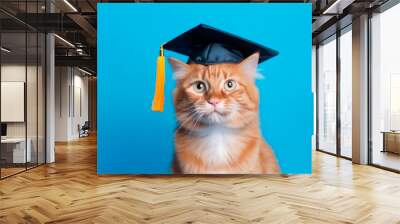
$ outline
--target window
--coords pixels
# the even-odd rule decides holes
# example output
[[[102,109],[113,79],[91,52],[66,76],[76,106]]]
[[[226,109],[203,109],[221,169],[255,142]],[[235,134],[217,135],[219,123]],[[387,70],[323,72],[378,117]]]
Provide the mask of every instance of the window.
[[[352,156],[352,26],[350,25],[339,31],[340,36],[333,35],[319,45],[317,53],[318,74],[318,107],[318,149],[322,151],[334,154],[350,159]]]
[[[318,122],[318,149],[324,151],[332,153],[336,153],[336,83],[336,36],[333,36],[323,43],[319,45],[318,52]]]
[[[390,126],[390,130],[396,131],[400,130],[400,73],[396,74],[391,74],[390,79],[390,123],[389,121]]]
[[[400,4],[399,4],[381,13],[373,15],[371,19],[371,35],[372,45],[371,64],[372,68],[371,75],[371,112],[371,133],[372,147],[370,157],[372,164],[396,170],[400,170],[400,79],[400,65],[399,61],[400,55],[400,34],[398,31],[398,21],[400,21]]]
[[[341,32],[340,41],[340,145],[340,152],[341,156],[352,158],[352,34],[351,25]]]

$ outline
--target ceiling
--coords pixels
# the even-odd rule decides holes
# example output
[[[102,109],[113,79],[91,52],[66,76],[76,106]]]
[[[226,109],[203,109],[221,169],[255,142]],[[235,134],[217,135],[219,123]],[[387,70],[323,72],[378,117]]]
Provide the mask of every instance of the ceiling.
[[[47,5],[45,0],[0,0],[0,17],[2,32],[7,34],[3,35],[10,47],[15,48],[15,52],[25,49],[17,46],[24,46],[25,42],[22,32],[24,33],[27,28],[30,31],[49,32],[53,32],[59,35],[55,38],[56,50],[56,65],[67,65],[84,67],[94,72],[96,71],[96,58],[97,22],[96,7],[98,2],[183,2],[178,0],[173,1],[167,0],[102,0],[47,0]],[[367,10],[375,8],[388,0],[289,0],[285,1],[281,0],[251,0],[250,2],[268,2],[273,3],[280,2],[301,3],[308,2],[313,4],[313,15],[312,19],[313,31],[313,42],[316,43],[321,39],[329,35],[336,30],[335,24],[340,20],[344,21],[348,20],[351,24],[351,17]],[[30,46],[34,46],[33,44],[28,46],[28,52],[31,52]],[[250,1],[234,1],[237,2],[248,2]],[[343,21],[341,25],[347,25]],[[207,1],[208,2],[216,2],[212,0]]]
[[[96,74],[96,53],[97,25],[96,10],[97,0],[12,0],[0,0],[0,20],[2,35],[2,46],[12,50],[10,53],[5,54],[2,51],[3,60],[17,61],[23,59],[25,54],[28,58],[33,58],[36,54],[37,48],[36,39],[32,40],[38,33],[49,32],[53,32],[57,34],[55,41],[56,65],[63,65],[78,66]],[[24,35],[27,30],[28,35]]]
[[[392,0],[318,0],[313,2],[313,20],[312,26],[313,44],[317,44],[323,40],[334,34],[339,30],[351,24],[353,17],[356,17],[363,13],[374,12],[377,8]]]

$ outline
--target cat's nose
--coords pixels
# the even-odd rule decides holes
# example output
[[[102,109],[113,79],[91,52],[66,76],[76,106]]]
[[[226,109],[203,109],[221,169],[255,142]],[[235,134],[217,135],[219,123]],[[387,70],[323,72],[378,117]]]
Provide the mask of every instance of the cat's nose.
[[[219,103],[221,102],[217,99],[211,99],[207,101],[207,102],[215,107],[215,105],[216,107],[218,103]]]

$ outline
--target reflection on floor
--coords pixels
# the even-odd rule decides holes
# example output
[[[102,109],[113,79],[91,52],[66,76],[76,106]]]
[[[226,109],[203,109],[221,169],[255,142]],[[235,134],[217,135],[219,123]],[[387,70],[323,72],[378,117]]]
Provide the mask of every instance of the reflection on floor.
[[[1,178],[4,178],[21,172],[26,170],[37,166],[37,164],[35,163],[28,163],[25,167],[25,164],[19,164],[17,165],[13,164],[5,165],[3,164],[4,167],[1,168]]]
[[[398,170],[400,171],[400,155],[398,154],[393,153],[389,152],[382,152],[377,150],[375,151],[374,151],[372,159],[373,159],[373,164],[375,164],[393,169]]]
[[[56,163],[42,166],[0,181],[0,223],[386,223],[399,223],[400,215],[400,175],[395,173],[369,166],[356,165],[347,160],[314,151],[313,160],[313,175],[291,175],[287,177],[259,175],[195,176],[184,176],[109,175],[96,175],[96,164],[97,142],[94,136],[65,144],[56,144]]]
[[[24,168],[1,168],[1,177],[3,178],[17,173],[25,170],[25,166]]]

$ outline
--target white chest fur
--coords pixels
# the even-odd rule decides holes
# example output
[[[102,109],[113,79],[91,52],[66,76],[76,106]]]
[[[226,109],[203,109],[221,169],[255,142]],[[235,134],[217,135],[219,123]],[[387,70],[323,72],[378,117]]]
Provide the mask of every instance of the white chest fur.
[[[240,150],[243,145],[241,142],[241,138],[240,133],[236,130],[228,128],[220,127],[211,127],[213,128],[208,128],[200,132],[197,136],[197,144],[195,144],[193,149],[197,156],[207,163],[208,166],[219,166],[228,164],[231,161],[240,153]]]

